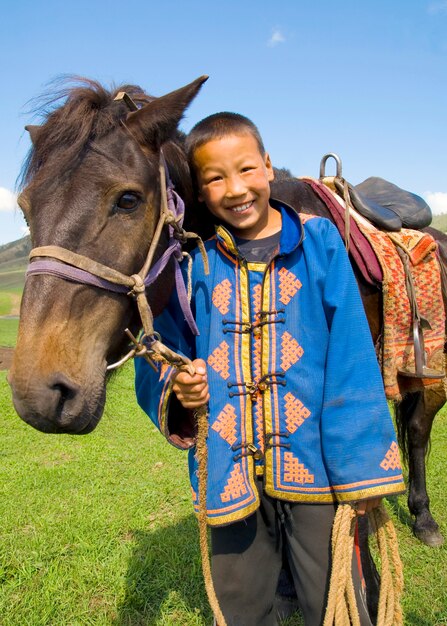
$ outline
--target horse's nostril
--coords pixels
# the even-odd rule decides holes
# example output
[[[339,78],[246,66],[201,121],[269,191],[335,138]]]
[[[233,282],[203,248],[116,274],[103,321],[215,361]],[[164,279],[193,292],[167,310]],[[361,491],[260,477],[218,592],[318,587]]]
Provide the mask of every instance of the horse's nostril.
[[[77,384],[70,380],[68,377],[61,373],[56,373],[52,375],[52,379],[49,383],[49,387],[60,394],[60,401],[63,403],[67,401],[72,400],[78,395],[80,388]]]
[[[70,400],[74,398],[76,394],[75,390],[71,389],[65,385],[61,384],[54,384],[51,388],[56,391],[60,392],[60,401],[63,402]]]

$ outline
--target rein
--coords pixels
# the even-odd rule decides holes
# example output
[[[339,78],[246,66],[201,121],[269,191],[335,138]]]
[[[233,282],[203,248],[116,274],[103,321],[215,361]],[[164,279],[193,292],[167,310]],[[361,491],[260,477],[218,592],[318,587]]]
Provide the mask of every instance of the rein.
[[[107,366],[107,370],[115,369],[133,357],[142,356],[153,365],[154,361],[166,360],[177,367],[184,366],[189,367],[189,360],[175,353],[162,343],[153,326],[153,315],[146,294],[146,288],[156,281],[172,257],[175,264],[175,282],[180,304],[186,320],[193,334],[198,334],[198,330],[190,308],[189,295],[186,290],[179,263],[188,254],[182,251],[181,246],[187,239],[196,238],[204,260],[205,271],[208,272],[206,253],[201,239],[194,233],[186,232],[182,227],[185,209],[184,202],[174,189],[168,173],[163,155],[161,152],[159,169],[161,194],[160,214],[144,265],[138,273],[130,275],[124,274],[108,266],[59,246],[46,246],[34,248],[29,255],[30,261],[25,277],[46,274],[113,292],[126,294],[136,299],[144,333],[143,338],[139,343],[126,328],[126,332],[135,346],[121,360]],[[168,227],[169,239],[167,248],[158,260],[153,263],[155,253],[165,226]],[[49,260],[32,260],[38,257],[45,257]]]

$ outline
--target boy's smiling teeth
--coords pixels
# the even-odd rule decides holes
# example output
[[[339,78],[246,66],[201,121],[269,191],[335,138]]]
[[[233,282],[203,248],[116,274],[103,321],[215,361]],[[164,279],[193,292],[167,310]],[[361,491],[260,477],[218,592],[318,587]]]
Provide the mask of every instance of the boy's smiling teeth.
[[[245,204],[233,207],[230,207],[230,210],[238,213],[243,211],[249,208],[251,205],[253,201],[250,201],[246,203]]]

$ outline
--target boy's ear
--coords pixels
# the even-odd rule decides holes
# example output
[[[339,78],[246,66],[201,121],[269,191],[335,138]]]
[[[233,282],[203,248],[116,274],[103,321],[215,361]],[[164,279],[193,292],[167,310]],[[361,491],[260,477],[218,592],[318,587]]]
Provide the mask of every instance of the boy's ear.
[[[266,169],[269,182],[273,181],[274,179],[274,172],[270,157],[268,153],[266,151],[264,158],[264,162]]]

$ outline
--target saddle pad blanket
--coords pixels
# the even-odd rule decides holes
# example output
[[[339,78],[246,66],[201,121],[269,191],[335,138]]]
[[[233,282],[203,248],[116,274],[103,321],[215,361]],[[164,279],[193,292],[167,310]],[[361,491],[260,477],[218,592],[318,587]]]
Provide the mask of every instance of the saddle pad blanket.
[[[415,289],[415,294],[420,316],[428,321],[431,329],[424,328],[423,333],[427,367],[440,371],[444,371],[445,312],[442,298],[440,268],[436,252],[437,244],[430,234],[404,228],[400,232],[387,233],[379,230],[360,216],[356,220],[360,228],[371,244],[378,258],[383,271],[383,338],[379,358],[381,364],[385,390],[388,399],[397,401],[401,399],[397,377],[399,369],[415,371],[413,332],[413,317],[407,290],[405,272],[396,245],[405,250],[410,260],[409,265]],[[406,378],[406,389],[421,388],[421,379]],[[423,381],[425,384],[436,382],[431,379]]]
[[[370,243],[363,233],[351,215],[350,224],[350,242],[349,253],[352,261],[357,267],[366,282],[375,287],[380,287],[382,280],[382,270]],[[336,193],[332,191],[324,184],[318,180],[308,177],[303,177],[299,179],[308,184],[328,209],[341,236],[343,238],[345,234],[345,210]]]

